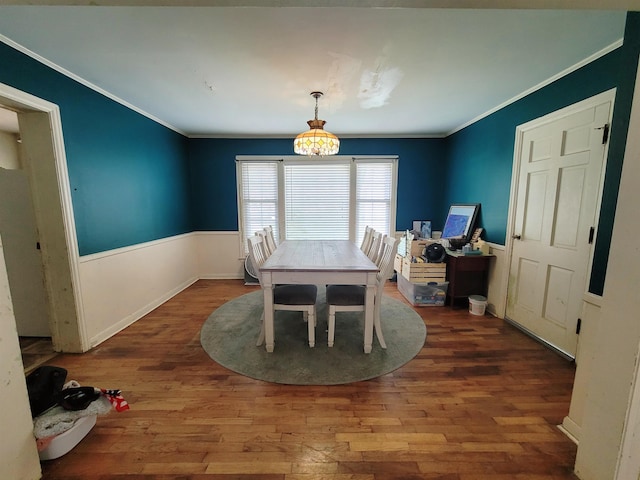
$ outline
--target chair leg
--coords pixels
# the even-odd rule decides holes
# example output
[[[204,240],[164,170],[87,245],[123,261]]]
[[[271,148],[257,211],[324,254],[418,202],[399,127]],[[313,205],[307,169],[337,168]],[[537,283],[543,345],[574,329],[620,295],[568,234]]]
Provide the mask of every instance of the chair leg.
[[[315,311],[315,306],[313,306],[309,309],[307,322],[308,324],[308,331],[309,345],[312,349],[315,345],[315,323],[316,325],[315,316],[316,318]]]
[[[382,348],[385,349],[387,348],[386,343],[384,339],[381,327],[380,314],[380,303],[377,298],[374,308],[374,329],[377,337]]]
[[[265,339],[265,335],[264,316],[264,310],[263,312],[260,320],[261,326],[261,328],[258,339],[256,343],[256,346],[261,346],[263,343]]]
[[[334,344],[335,328],[335,306],[329,304],[328,308],[329,312],[328,319],[328,346],[332,348]]]

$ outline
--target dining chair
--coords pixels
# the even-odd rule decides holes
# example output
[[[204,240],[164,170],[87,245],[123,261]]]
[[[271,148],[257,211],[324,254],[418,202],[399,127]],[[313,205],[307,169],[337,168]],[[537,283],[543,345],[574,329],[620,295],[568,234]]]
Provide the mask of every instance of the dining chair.
[[[316,311],[317,285],[310,285],[288,284],[286,285],[277,285],[273,287],[273,307],[274,311],[302,311],[304,320],[308,323],[308,341],[310,347],[315,347],[315,341]],[[255,235],[248,238],[249,254],[251,260],[258,275],[258,280],[263,289],[262,276],[260,273],[260,268],[267,259],[265,252],[263,236]],[[261,318],[261,330],[257,341],[256,346],[260,346],[264,341],[265,334],[264,329],[264,309]]]
[[[267,232],[263,229],[255,232],[255,235],[261,237],[262,239],[262,249],[264,253],[265,259],[265,260],[269,257],[270,257],[273,252],[269,247],[267,240],[266,241],[267,236]]]
[[[361,249],[365,254],[368,253],[369,249],[371,245],[372,238],[372,234],[375,230],[371,227],[370,226],[366,226],[363,240],[361,244]]]
[[[352,311],[365,312],[365,299],[366,287],[362,285],[328,285],[326,289],[326,302],[328,306],[328,346],[332,347],[334,343],[335,331],[335,322],[336,312],[345,312]],[[380,315],[380,308],[384,286],[388,278],[392,275],[397,239],[393,237],[386,237],[382,245],[376,284],[374,300],[374,330],[382,348],[386,350],[386,343],[382,333]]]
[[[271,225],[269,225],[263,229],[266,235],[266,241],[267,249],[272,253],[275,251],[277,247],[277,243],[274,236],[273,229]]]
[[[372,234],[372,238],[370,247],[367,253],[368,258],[378,265],[382,250],[383,245],[386,235],[374,230]]]

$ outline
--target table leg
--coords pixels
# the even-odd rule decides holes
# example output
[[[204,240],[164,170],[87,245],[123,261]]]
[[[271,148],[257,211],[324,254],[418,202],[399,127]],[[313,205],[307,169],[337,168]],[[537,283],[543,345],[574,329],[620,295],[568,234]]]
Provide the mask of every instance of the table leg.
[[[273,297],[273,285],[271,280],[271,276],[269,272],[264,272],[262,278],[264,298],[264,321],[265,345],[267,352],[273,352],[274,348],[274,320]]]
[[[364,338],[364,353],[371,353],[372,348],[374,321],[374,308],[375,286],[367,283],[365,297],[365,315]]]

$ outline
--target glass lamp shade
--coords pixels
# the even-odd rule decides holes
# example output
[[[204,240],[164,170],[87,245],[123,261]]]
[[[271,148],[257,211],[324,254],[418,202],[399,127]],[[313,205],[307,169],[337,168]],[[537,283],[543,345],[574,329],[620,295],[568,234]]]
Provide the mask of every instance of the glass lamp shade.
[[[294,141],[294,153],[302,155],[318,155],[322,156],[329,155],[334,155],[338,153],[340,141],[335,135],[322,129],[326,121],[320,120],[311,120],[307,122],[311,130],[302,133],[297,136]]]

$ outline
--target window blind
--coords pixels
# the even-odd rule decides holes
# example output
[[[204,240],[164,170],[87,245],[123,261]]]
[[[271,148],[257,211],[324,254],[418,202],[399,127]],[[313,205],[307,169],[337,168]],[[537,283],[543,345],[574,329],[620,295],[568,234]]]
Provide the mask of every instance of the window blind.
[[[363,161],[356,161],[356,243],[360,245],[363,239],[366,226],[372,227],[376,230],[388,235],[390,234],[392,191],[393,193],[393,162],[379,162],[371,163]]]
[[[261,230],[266,226],[272,225],[275,238],[279,239],[278,232],[278,162],[242,162],[240,170],[240,187],[238,191],[242,193],[239,199],[242,237],[246,247],[247,237],[253,235],[256,231]]]
[[[395,228],[397,157],[364,157],[356,158],[336,156],[328,158],[272,157],[240,157],[238,159],[238,211],[242,240],[246,248],[246,237],[268,225],[272,226],[277,239],[348,239],[361,245],[366,225],[386,234],[394,234]]]
[[[285,198],[285,229],[287,239],[349,239],[349,229],[350,167],[349,163],[337,164],[326,164],[313,162],[304,164],[284,164]]]

